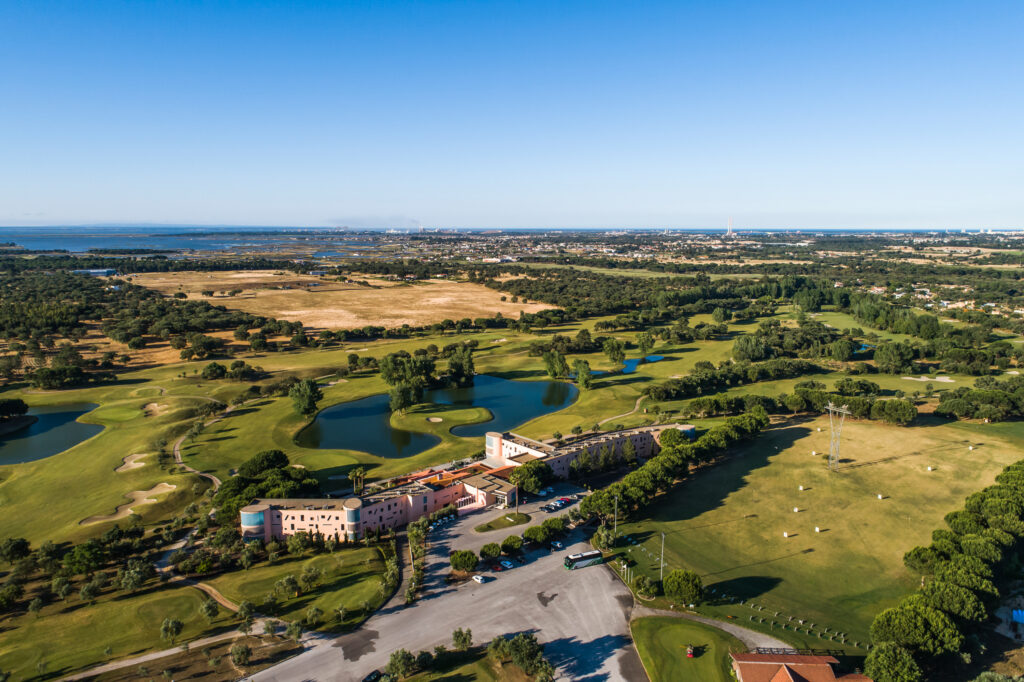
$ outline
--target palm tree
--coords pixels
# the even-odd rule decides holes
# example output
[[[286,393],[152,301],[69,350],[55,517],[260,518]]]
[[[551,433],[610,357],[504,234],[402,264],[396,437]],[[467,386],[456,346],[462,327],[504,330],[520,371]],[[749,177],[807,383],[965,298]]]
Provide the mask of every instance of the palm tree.
[[[364,467],[359,466],[350,470],[347,475],[348,479],[352,482],[354,491],[357,495],[362,492],[363,484],[365,477],[366,471]]]

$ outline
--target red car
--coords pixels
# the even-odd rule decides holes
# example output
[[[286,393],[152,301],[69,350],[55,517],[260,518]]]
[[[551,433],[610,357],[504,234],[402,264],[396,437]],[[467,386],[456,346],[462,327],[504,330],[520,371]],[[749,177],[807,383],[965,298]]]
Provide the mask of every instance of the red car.
[[[496,564],[491,566],[491,569],[496,572],[501,572],[503,569],[500,565]]]

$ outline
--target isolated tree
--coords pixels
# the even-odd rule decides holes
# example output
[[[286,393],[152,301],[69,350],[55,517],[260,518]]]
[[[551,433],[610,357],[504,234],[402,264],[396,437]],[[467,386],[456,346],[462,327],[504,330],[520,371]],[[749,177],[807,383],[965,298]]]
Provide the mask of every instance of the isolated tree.
[[[501,546],[497,543],[488,543],[483,546],[480,551],[480,555],[481,559],[488,560],[498,557],[501,553]]]
[[[400,383],[389,389],[389,406],[392,411],[402,414],[411,407],[417,404],[416,393],[415,389],[408,383]]]
[[[664,579],[663,591],[670,600],[677,604],[699,603],[703,599],[704,591],[702,581],[699,575],[691,570],[677,569],[670,572]]]
[[[318,583],[322,576],[322,571],[312,564],[309,564],[304,567],[299,579],[305,591],[308,592],[312,590]]]
[[[552,478],[553,474],[550,465],[540,460],[533,460],[513,469],[509,477],[510,482],[522,489],[530,493],[535,494]]]
[[[208,598],[203,601],[200,607],[200,612],[208,621],[212,622],[217,616],[219,612],[219,607],[217,602],[212,598]]]
[[[517,535],[512,535],[502,540],[501,547],[502,552],[508,555],[514,554],[520,550],[523,542],[521,537]]]
[[[542,358],[545,365],[545,370],[549,377],[556,378],[567,376],[569,372],[568,364],[564,356],[557,350],[552,349],[544,352]]]
[[[415,658],[411,653],[404,649],[399,649],[391,654],[389,661],[385,669],[387,673],[400,679],[411,675],[415,669]]]
[[[245,666],[249,664],[252,654],[252,650],[248,645],[240,644],[235,644],[230,649],[230,653],[233,663],[237,666]]]
[[[604,353],[612,363],[618,365],[622,364],[625,359],[625,348],[623,342],[616,339],[607,339],[604,343],[602,349]]]
[[[456,550],[450,554],[450,562],[453,570],[468,572],[476,568],[478,561],[476,554],[468,550]]]
[[[99,594],[99,588],[97,584],[93,582],[89,582],[82,586],[79,592],[80,600],[87,602],[93,602]]]
[[[452,636],[453,640],[453,645],[456,651],[464,652],[470,649],[472,645],[472,631],[468,628],[465,629],[459,628],[454,631]]]
[[[654,347],[654,338],[650,332],[643,332],[637,336],[637,344],[642,356],[646,356]]]
[[[165,618],[161,626],[161,638],[173,644],[175,640],[181,633],[183,629],[183,624],[180,620],[169,618]]]
[[[240,603],[236,613],[236,617],[241,620],[244,620],[253,618],[255,614],[255,605],[250,601],[244,600]]]
[[[548,540],[550,536],[548,529],[542,526],[531,526],[526,529],[523,534],[525,540],[532,543],[538,544],[542,544]]]
[[[589,390],[593,384],[593,377],[590,366],[588,361],[584,359],[576,359],[573,364],[573,371],[575,375],[575,381],[581,390]]]
[[[311,415],[317,411],[317,403],[323,398],[323,394],[315,380],[311,379],[303,379],[294,385],[289,391],[289,396],[292,399],[296,412],[302,415]]]
[[[303,629],[300,623],[296,621],[292,621],[287,625],[285,633],[288,638],[298,642],[301,638],[303,633]]]
[[[30,542],[24,538],[6,538],[0,545],[0,559],[10,564],[12,564],[28,556],[31,553]]]
[[[290,574],[278,580],[274,588],[286,594],[290,594],[297,598],[301,593],[301,588],[297,579],[294,575]]]

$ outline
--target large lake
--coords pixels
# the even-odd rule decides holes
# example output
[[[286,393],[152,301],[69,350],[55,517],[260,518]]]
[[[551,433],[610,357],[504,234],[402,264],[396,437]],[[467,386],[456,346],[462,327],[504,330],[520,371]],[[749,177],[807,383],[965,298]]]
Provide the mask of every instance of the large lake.
[[[310,448],[359,450],[383,457],[405,457],[425,451],[441,442],[437,436],[393,428],[390,421],[389,398],[385,393],[337,405],[324,409],[309,427],[300,432],[297,441],[299,445]],[[451,430],[454,435],[462,437],[479,437],[490,431],[505,431],[538,417],[561,409],[573,402],[578,394],[577,388],[570,383],[549,381],[514,381],[488,375],[477,375],[473,386],[459,389],[436,389],[425,392],[424,402],[462,407],[483,407],[490,411],[492,419],[483,423],[457,426]]]
[[[23,429],[0,437],[0,465],[22,463],[46,458],[64,451],[102,431],[104,426],[75,421],[78,417],[96,408],[97,404],[87,403],[68,404],[30,408],[28,414],[39,417],[35,423]]]

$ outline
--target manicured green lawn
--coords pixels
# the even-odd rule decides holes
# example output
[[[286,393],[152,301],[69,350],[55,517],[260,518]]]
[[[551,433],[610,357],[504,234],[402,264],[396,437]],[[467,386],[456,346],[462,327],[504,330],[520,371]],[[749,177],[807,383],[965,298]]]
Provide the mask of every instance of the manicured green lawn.
[[[160,628],[165,618],[179,619],[185,626],[176,643],[185,642],[233,623],[224,610],[211,626],[200,614],[199,607],[205,596],[194,587],[156,587],[131,596],[107,595],[90,605],[81,603],[76,596],[69,597],[66,604],[59,602],[48,604],[37,616],[28,614],[0,619],[0,670],[12,672],[14,680],[30,679],[38,675],[40,662],[45,663],[45,674],[55,677],[115,659],[140,655],[152,650],[171,648],[173,644],[160,640]],[[111,649],[111,655],[104,654],[107,647]]]
[[[914,589],[920,580],[902,565],[902,555],[916,545],[928,543],[932,530],[943,526],[943,515],[959,507],[966,496],[990,484],[1005,465],[1020,459],[1024,424],[982,425],[932,420],[926,426],[898,427],[871,422],[848,421],[843,430],[841,471],[829,473],[824,455],[830,446],[827,416],[771,429],[733,452],[726,461],[693,475],[645,511],[643,519],[619,523],[619,531],[639,542],[624,552],[640,570],[656,580],[662,531],[665,535],[666,570],[686,567],[701,574],[707,587],[762,606],[764,610],[720,601],[700,610],[721,617],[734,617],[745,626],[772,630],[770,622],[781,623],[773,631],[779,637],[807,647],[836,646],[830,639],[817,636],[823,625],[848,634],[851,642],[866,643],[872,617]],[[795,632],[790,616],[816,624],[816,633]]]
[[[146,466],[115,474],[115,470],[129,454],[154,453],[162,440],[167,448],[196,420],[196,408],[212,399],[228,402],[247,386],[231,380],[203,380],[195,373],[208,363],[204,360],[125,373],[116,384],[76,390],[39,392],[27,390],[4,391],[4,397],[23,397],[31,406],[89,400],[101,406],[82,418],[108,427],[100,434],[56,456],[35,462],[0,467],[0,504],[10,509],[37,509],[47,504],[53,490],[75,491],[58,506],[48,505],[48,514],[14,513],[5,518],[5,533],[30,539],[36,545],[45,540],[79,540],[102,533],[110,524],[78,525],[84,517],[112,513],[130,491],[150,489],[162,481],[177,486],[157,503],[135,508],[148,523],[169,519],[192,499],[192,488],[198,477],[162,471],[153,456],[145,458]],[[406,458],[385,458],[350,450],[305,449],[295,444],[294,436],[305,424],[286,397],[259,400],[239,408],[181,448],[186,464],[226,479],[239,464],[260,450],[278,447],[294,461],[314,472],[328,490],[348,487],[343,475],[357,464],[366,467],[369,480],[384,478],[435,464],[468,457],[483,448],[483,438],[457,438],[449,432],[454,425],[483,422],[490,417],[485,409],[424,405],[392,418],[394,426],[438,435],[443,443],[422,453]],[[251,364],[261,366],[278,379],[283,373],[320,377],[347,363],[348,352],[379,357],[391,352],[472,339],[480,343],[475,358],[477,371],[520,380],[546,380],[541,359],[527,355],[530,342],[556,334],[575,335],[582,327],[592,330],[599,318],[544,330],[541,334],[519,334],[506,330],[347,344],[339,348],[242,355]],[[698,360],[716,362],[729,357],[732,339],[675,346],[658,344],[652,352],[665,356],[664,361],[642,365],[635,374],[602,376],[571,405],[516,428],[527,436],[548,438],[556,431],[567,434],[577,425],[589,430],[595,422],[614,417],[605,427],[640,425],[654,416],[634,409],[645,385],[688,372]],[[383,392],[387,388],[377,375],[356,375],[325,389],[322,407]],[[586,356],[594,369],[615,370],[602,353]],[[755,328],[747,323],[731,325],[738,334]],[[623,340],[635,340],[636,332],[613,333]],[[692,323],[710,320],[710,316],[697,315]],[[440,416],[439,424],[427,419]]]
[[[502,529],[524,524],[529,522],[532,517],[528,514],[512,512],[484,524],[477,526],[474,530],[477,532],[485,532]]]
[[[53,404],[83,400],[102,403],[98,408],[83,416],[80,420],[105,425],[104,431],[62,453],[37,461],[0,467],[0,505],[6,509],[3,535],[28,537],[35,546],[47,539],[57,542],[80,539],[101,533],[112,524],[102,523],[83,526],[78,523],[89,516],[113,513],[116,507],[128,501],[124,496],[133,491],[150,489],[162,482],[175,486],[174,490],[159,498],[159,503],[135,506],[135,511],[148,521],[168,518],[194,499],[192,489],[195,482],[204,488],[208,485],[192,474],[169,473],[158,467],[155,454],[144,459],[145,466],[121,472],[115,471],[129,454],[154,453],[160,434],[186,428],[196,407],[204,401],[189,397],[164,397],[159,400],[164,407],[159,415],[147,416],[144,407],[152,398],[122,399],[127,388],[105,387],[100,389],[20,394],[32,405]],[[54,495],[60,495],[60,504],[53,504]]]
[[[647,617],[631,621],[631,631],[635,645],[652,682],[673,682],[687,680],[706,682],[729,682],[735,678],[731,677],[729,652],[743,652],[747,649],[738,639],[724,632],[695,622],[673,617]],[[687,658],[687,646],[693,646],[695,657]]]
[[[340,605],[346,609],[345,625],[350,626],[362,621],[381,604],[384,598],[380,590],[383,580],[384,563],[379,550],[374,547],[344,548],[333,553],[304,558],[280,560],[273,564],[262,563],[249,569],[231,572],[206,581],[235,603],[247,600],[260,607],[266,594],[273,591],[276,582],[289,574],[299,578],[305,566],[312,565],[321,570],[323,576],[318,586],[312,591],[299,596],[287,595],[287,601],[281,601],[273,615],[289,620],[303,620],[308,609],[315,606],[324,611],[326,622],[320,623],[320,629],[333,629],[338,626],[333,613]],[[278,594],[279,601],[286,596]],[[369,608],[369,612],[364,610],[364,605]]]

